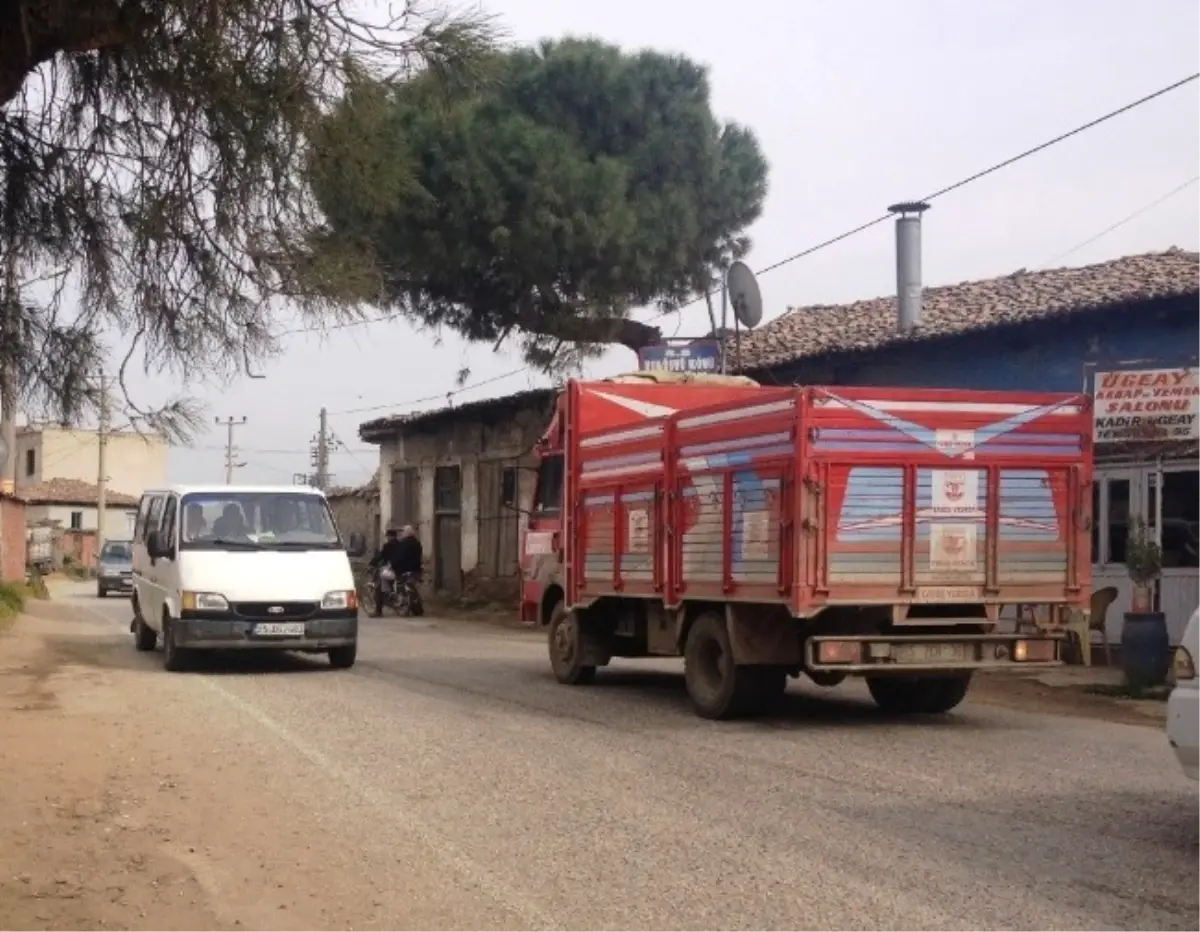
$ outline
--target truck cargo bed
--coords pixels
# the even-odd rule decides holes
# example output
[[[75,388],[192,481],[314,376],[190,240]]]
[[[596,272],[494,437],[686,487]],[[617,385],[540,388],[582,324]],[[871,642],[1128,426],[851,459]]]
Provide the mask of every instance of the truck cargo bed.
[[[587,382],[568,386],[565,533],[568,604],[583,605],[608,597],[656,599],[671,608],[687,601],[778,603],[797,617],[811,617],[832,606],[894,606],[896,623],[939,616],[930,606],[982,606],[992,622],[1004,603],[1084,605],[1090,594],[1090,402],[1084,395],[836,387],[758,388],[725,400],[690,407],[646,406],[645,415],[599,429],[586,415]]]

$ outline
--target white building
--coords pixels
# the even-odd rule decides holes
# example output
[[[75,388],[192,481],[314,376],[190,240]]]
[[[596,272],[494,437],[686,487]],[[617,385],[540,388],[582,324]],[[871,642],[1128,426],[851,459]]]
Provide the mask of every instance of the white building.
[[[18,429],[16,445],[15,490],[22,495],[27,487],[57,480],[73,480],[94,485],[98,476],[99,441],[96,431],[45,426],[29,426]],[[108,433],[105,458],[109,493],[122,493],[137,498],[148,488],[163,487],[167,481],[168,443],[163,436],[120,431]]]
[[[98,528],[97,488],[94,484],[72,479],[53,479],[46,482],[26,484],[17,494],[26,502],[26,524],[32,526],[55,521],[63,530],[94,531]],[[104,535],[106,539],[131,539],[139,498],[121,492],[111,491],[106,496]]]

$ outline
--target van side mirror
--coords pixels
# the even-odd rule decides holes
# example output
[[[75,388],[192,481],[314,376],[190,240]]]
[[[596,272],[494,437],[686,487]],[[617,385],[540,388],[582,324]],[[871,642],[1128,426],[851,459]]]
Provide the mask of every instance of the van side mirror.
[[[153,530],[148,533],[146,541],[147,551],[152,563],[158,559],[163,558],[169,558],[174,556],[173,547],[164,538],[160,530]]]
[[[356,558],[363,556],[366,552],[366,543],[364,535],[359,532],[352,532],[349,536],[346,548],[346,552],[349,557]]]

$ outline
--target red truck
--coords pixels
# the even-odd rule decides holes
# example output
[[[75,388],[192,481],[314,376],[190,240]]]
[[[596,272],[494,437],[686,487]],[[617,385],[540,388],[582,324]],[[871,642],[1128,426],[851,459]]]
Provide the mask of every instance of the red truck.
[[[600,381],[570,381],[560,396],[550,426],[538,445],[539,479],[522,544],[522,618],[547,626],[551,665],[560,683],[585,684],[613,657],[684,656],[685,684],[698,715],[714,719],[755,713],[784,692],[789,674],[832,687],[848,676],[863,676],[878,705],[893,713],[943,713],[962,702],[974,671],[1058,666],[1061,638],[1055,633],[999,633],[996,626],[1004,606],[1030,606],[1049,619],[1087,611],[1090,597],[1091,405],[1086,395],[847,387],[764,387],[741,377],[636,374]]]

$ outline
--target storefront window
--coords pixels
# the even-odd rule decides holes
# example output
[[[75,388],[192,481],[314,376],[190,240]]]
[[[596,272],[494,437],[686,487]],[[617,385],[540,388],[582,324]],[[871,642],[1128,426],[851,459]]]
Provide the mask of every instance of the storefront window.
[[[1196,470],[1166,472],[1163,477],[1162,502],[1162,547],[1164,568],[1195,568],[1200,567],[1198,541],[1200,533],[1200,471]]]
[[[1126,559],[1126,548],[1129,530],[1130,510],[1130,480],[1124,479],[1110,478],[1107,483],[1108,497],[1107,532],[1107,562],[1111,564],[1123,564]]]

